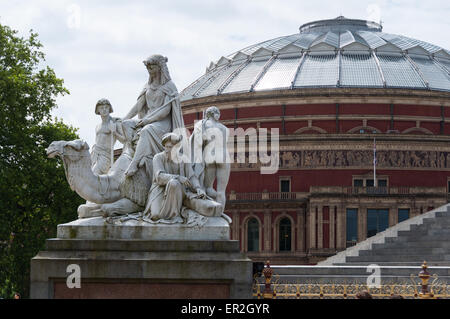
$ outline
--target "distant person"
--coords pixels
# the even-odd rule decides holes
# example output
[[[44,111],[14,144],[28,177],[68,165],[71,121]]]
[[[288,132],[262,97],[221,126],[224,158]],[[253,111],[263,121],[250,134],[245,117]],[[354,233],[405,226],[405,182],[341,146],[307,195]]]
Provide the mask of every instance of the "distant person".
[[[14,299],[21,299],[21,297],[19,293],[17,291],[14,295]]]
[[[356,299],[373,299],[371,294],[366,290],[365,290],[358,292],[356,295]]]

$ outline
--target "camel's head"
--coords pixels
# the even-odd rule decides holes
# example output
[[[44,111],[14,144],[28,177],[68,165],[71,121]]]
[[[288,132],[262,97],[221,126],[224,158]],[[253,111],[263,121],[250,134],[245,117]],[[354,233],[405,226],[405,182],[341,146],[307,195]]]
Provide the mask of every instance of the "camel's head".
[[[53,141],[47,149],[47,155],[49,158],[53,158],[57,156],[67,158],[74,161],[79,160],[82,153],[89,150],[88,144],[85,141],[77,139],[79,140],[67,141]]]

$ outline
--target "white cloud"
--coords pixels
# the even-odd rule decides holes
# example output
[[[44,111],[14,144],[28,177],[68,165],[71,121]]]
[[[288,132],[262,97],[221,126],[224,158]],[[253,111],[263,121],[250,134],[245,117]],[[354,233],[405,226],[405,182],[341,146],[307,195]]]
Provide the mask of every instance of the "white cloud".
[[[364,18],[380,15],[386,33],[401,34],[429,42],[450,49],[450,39],[447,35],[449,28],[448,14],[450,3],[442,1],[410,1],[370,0],[322,1],[226,0],[207,1],[193,0],[150,1],[121,1],[24,0],[20,1],[5,1],[0,4],[0,22],[20,31],[25,36],[30,28],[38,33],[47,56],[47,62],[64,81],[71,94],[57,99],[59,108],[53,113],[68,123],[80,128],[79,135],[91,145],[94,141],[94,128],[99,119],[94,113],[94,105],[98,99],[105,97],[112,101],[115,116],[123,116],[131,108],[147,78],[147,73],[142,64],[143,59],[153,53],[161,53],[169,57],[169,69],[175,83],[180,91],[202,74],[211,61],[255,43],[276,37],[296,33],[300,25],[315,20],[334,18],[341,15],[351,18]],[[380,10],[369,12],[372,7]]]

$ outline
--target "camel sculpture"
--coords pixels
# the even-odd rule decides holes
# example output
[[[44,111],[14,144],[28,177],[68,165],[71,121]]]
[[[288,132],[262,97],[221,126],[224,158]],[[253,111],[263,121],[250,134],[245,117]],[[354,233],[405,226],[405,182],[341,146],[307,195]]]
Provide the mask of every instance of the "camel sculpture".
[[[62,159],[67,180],[70,186],[79,196],[88,201],[88,203],[81,205],[78,209],[79,218],[110,215],[117,213],[131,213],[143,210],[147,197],[148,190],[151,184],[151,178],[145,168],[141,167],[135,175],[131,177],[125,177],[125,171],[132,159],[132,149],[125,147],[122,153],[111,168],[107,175],[97,175],[93,173],[91,166],[91,158],[88,144],[81,140],[75,140],[73,141],[55,141],[51,143],[47,149],[47,157],[52,158],[57,156]]]
[[[67,180],[71,188],[88,203],[78,206],[78,218],[84,218],[100,216],[107,217],[117,215],[130,214],[143,211],[148,197],[152,178],[152,171],[147,164],[141,166],[133,176],[127,176],[125,172],[133,157],[134,150],[131,146],[131,142],[125,144],[122,153],[106,175],[100,175],[93,173],[91,158],[88,144],[82,140],[72,141],[53,141],[46,150],[48,158],[60,157],[63,163]],[[188,208],[198,214],[209,217],[223,217],[230,222],[228,217],[223,214],[223,205],[211,199],[187,198],[183,204]]]

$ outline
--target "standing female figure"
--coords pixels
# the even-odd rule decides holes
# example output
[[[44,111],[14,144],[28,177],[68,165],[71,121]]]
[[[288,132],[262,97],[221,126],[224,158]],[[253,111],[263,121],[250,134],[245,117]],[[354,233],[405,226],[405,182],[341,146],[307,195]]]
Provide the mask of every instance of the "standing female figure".
[[[111,167],[114,159],[113,156],[113,148],[117,137],[119,136],[117,132],[116,124],[120,122],[120,119],[111,117],[110,115],[113,111],[112,106],[109,100],[102,98],[96,104],[95,109],[95,113],[101,116],[102,122],[96,126],[96,137],[95,144],[92,149],[91,156],[93,173],[98,175],[107,174]]]

